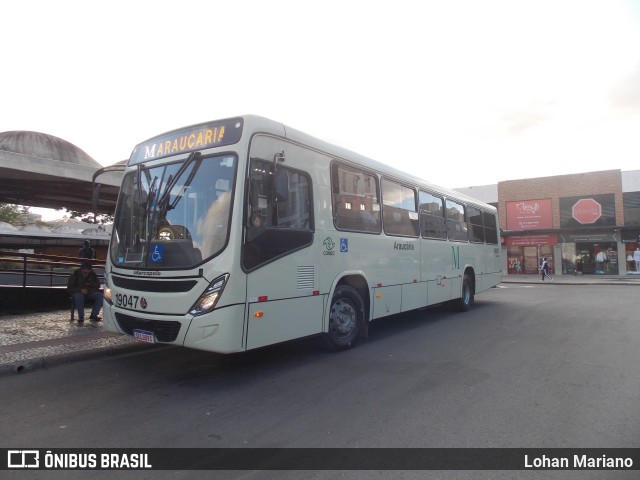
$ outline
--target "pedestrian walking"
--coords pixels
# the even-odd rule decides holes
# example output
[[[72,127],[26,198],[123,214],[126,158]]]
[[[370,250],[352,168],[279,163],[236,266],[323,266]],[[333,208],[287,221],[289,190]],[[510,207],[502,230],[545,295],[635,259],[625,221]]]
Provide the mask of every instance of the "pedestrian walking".
[[[553,281],[553,279],[548,273],[549,269],[549,265],[547,259],[547,257],[543,257],[542,262],[540,268],[541,276],[541,280],[539,281],[543,282],[545,278],[546,277],[550,279],[550,281]]]

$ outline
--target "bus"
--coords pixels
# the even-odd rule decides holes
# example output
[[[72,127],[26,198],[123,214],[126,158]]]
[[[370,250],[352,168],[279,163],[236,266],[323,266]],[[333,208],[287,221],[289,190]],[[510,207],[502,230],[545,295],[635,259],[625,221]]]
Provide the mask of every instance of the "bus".
[[[129,335],[143,342],[176,345],[224,354],[244,351],[304,337],[321,336],[329,349],[344,350],[368,334],[370,321],[448,301],[461,312],[472,306],[474,296],[501,282],[501,256],[496,208],[459,193],[427,182],[392,167],[325,142],[277,122],[253,114],[200,124],[165,133],[137,145],[128,161],[117,203],[105,272],[104,329]]]

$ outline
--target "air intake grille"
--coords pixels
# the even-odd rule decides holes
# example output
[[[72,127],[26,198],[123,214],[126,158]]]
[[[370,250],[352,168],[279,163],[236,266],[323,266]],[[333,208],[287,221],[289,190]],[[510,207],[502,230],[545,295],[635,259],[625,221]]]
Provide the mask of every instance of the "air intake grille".
[[[181,325],[180,322],[174,321],[148,320],[134,317],[127,315],[116,313],[115,316],[120,328],[129,335],[133,335],[133,330],[138,329],[153,332],[157,340],[163,342],[171,342],[175,341],[179,333]]]
[[[314,266],[299,266],[297,269],[297,289],[314,289]]]
[[[186,292],[191,290],[198,282],[194,280],[185,281],[181,280],[147,280],[135,278],[125,278],[114,275],[111,277],[115,286],[132,290],[151,292]]]

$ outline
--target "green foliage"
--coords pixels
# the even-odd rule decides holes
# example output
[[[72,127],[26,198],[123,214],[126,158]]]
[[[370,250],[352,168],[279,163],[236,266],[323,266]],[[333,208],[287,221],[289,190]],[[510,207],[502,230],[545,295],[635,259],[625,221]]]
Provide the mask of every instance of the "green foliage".
[[[8,223],[15,226],[21,226],[26,224],[26,216],[29,212],[29,207],[19,206],[21,205],[5,204],[0,204],[0,221]]]
[[[95,214],[91,212],[83,212],[70,210],[66,210],[70,218],[77,219],[89,223],[108,223],[113,222],[113,215],[105,214]]]

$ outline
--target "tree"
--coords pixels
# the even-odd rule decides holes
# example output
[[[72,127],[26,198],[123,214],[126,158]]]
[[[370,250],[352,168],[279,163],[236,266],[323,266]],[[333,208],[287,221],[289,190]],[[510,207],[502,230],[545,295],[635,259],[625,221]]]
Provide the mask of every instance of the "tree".
[[[8,223],[15,226],[19,226],[27,224],[26,217],[29,212],[29,207],[11,204],[6,204],[0,203],[0,221]]]
[[[113,222],[113,215],[105,214],[95,214],[91,212],[83,212],[70,210],[66,210],[66,211],[70,218],[80,220],[89,223],[109,223]]]

